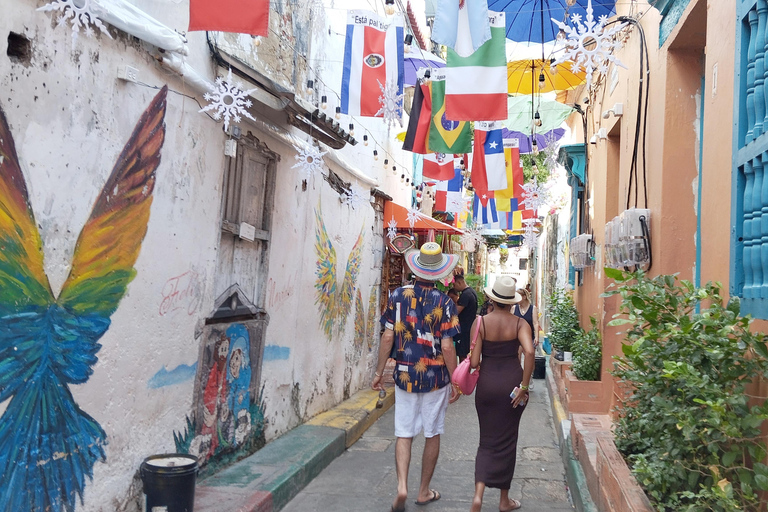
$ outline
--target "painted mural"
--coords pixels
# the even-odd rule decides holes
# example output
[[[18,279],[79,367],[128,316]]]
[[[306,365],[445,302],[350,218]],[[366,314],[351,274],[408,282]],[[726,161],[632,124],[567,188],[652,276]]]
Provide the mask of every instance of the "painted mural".
[[[315,249],[317,257],[316,280],[316,298],[315,303],[319,306],[320,320],[321,326],[329,342],[334,333],[340,333],[343,329],[351,309],[358,276],[362,259],[362,253],[364,242],[364,225],[348,258],[343,280],[339,282],[337,276],[337,264],[336,251],[326,230],[322,217],[320,207],[315,210],[316,220],[316,238]]]
[[[134,268],[147,228],[160,153],[165,137],[166,88],[164,86],[142,115],[107,180],[77,241],[69,274],[58,297],[54,297],[43,264],[43,246],[31,206],[24,176],[5,114],[0,107],[0,402],[10,400],[0,420],[0,501],[5,511],[74,511],[78,496],[82,500],[87,477],[92,479],[94,463],[105,460],[106,434],[98,422],[76,404],[68,386],[88,382],[101,347],[99,341],[110,325],[110,320],[136,273]]]
[[[369,296],[366,331],[369,351],[378,345],[379,338],[379,324],[380,312],[378,306],[380,291],[378,286],[373,286]]]
[[[263,411],[258,400],[251,393],[251,341],[248,327],[240,322],[211,328],[204,351],[204,364],[199,383],[198,402],[197,414],[187,421],[187,430],[182,434],[174,434],[177,451],[197,456],[201,463],[215,462],[217,466],[251,453],[254,449],[254,441],[263,440]]]
[[[355,317],[355,335],[354,344],[362,353],[362,347],[367,345],[369,351],[371,351],[378,341],[378,326],[379,313],[377,308],[379,291],[378,285],[371,288],[368,301],[368,309],[366,313],[365,306],[360,289],[356,290]]]

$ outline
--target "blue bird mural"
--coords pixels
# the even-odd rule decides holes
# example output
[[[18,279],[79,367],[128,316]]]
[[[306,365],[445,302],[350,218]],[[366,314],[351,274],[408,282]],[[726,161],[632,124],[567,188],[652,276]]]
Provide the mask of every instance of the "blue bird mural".
[[[99,423],[76,404],[68,386],[86,382],[92,374],[101,337],[109,329],[110,319],[136,273],[134,268],[147,228],[160,153],[165,137],[166,86],[156,96],[141,117],[108,178],[77,241],[69,274],[58,297],[54,296],[44,269],[42,240],[32,210],[27,188],[5,113],[0,107],[0,402],[9,401],[0,421],[0,510],[18,512],[44,511],[48,512],[75,511],[78,496],[82,504],[86,478],[92,479],[94,463],[105,460],[106,435]]]

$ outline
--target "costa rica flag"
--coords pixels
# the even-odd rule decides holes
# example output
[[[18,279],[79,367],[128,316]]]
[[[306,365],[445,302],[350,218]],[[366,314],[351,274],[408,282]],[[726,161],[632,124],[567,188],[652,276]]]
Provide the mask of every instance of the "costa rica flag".
[[[379,98],[384,96],[381,87],[396,86],[398,94],[402,94],[404,85],[404,23],[401,14],[389,20],[371,11],[359,10],[350,10],[348,14],[348,19],[345,46],[340,110],[344,114],[368,117],[383,117],[383,109]]]

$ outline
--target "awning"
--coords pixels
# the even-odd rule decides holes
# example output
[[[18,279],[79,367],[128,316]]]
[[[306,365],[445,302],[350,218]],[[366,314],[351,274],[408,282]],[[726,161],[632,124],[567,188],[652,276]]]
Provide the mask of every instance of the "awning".
[[[393,218],[398,229],[411,229],[422,232],[432,230],[446,232],[450,234],[462,234],[462,231],[450,225],[438,221],[421,213],[410,210],[391,201],[386,201],[384,207],[384,223],[387,227]],[[412,226],[408,220],[408,216],[411,211],[416,213],[417,217]]]

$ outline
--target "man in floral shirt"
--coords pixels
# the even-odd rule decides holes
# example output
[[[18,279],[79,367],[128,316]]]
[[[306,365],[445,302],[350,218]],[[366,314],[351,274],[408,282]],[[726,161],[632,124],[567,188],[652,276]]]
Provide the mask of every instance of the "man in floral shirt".
[[[432,241],[422,245],[420,250],[412,249],[405,254],[406,261],[416,277],[415,284],[399,288],[392,293],[381,321],[385,329],[381,339],[377,368],[372,383],[372,389],[382,390],[382,376],[388,357],[396,360],[394,378],[396,383],[395,400],[396,463],[398,482],[397,496],[392,507],[393,512],[404,511],[407,498],[407,481],[413,437],[424,431],[425,440],[420,488],[416,503],[421,505],[438,500],[441,494],[429,487],[439,454],[440,436],[444,430],[444,420],[447,406],[459,398],[458,388],[451,384],[451,376],[457,365],[456,354],[452,338],[460,332],[456,305],[449,297],[434,287],[434,281],[450,275],[458,260],[458,256],[442,254],[440,246]]]

